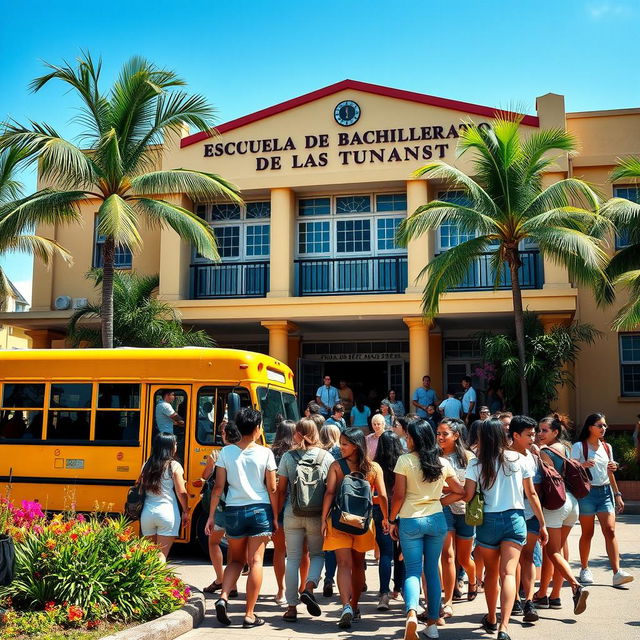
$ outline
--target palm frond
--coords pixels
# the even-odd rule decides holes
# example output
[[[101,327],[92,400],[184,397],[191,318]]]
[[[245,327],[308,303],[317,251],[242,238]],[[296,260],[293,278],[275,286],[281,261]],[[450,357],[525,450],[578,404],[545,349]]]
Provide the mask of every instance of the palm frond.
[[[610,260],[606,268],[607,273],[611,279],[617,278],[627,271],[632,271],[640,268],[640,246],[636,245],[630,245],[618,251]]]
[[[640,157],[629,156],[618,160],[618,166],[612,172],[610,178],[612,182],[625,179],[640,179]]]
[[[551,128],[533,132],[528,138],[523,141],[521,146],[524,171],[523,178],[525,182],[536,179],[556,161],[551,155],[551,151],[559,151],[571,153],[577,148],[577,140],[574,135],[561,128]]]
[[[614,284],[617,287],[625,287],[629,289],[629,302],[622,307],[616,315],[612,323],[612,329],[615,331],[631,331],[640,328],[640,269],[628,271],[622,274],[615,279]]]
[[[14,177],[21,163],[25,161],[28,155],[25,150],[14,147],[8,147],[0,152],[0,205],[19,199],[22,196],[23,184]]]
[[[13,291],[10,282],[3,269],[0,264],[0,311],[6,311],[9,298],[13,295]]]
[[[139,249],[142,245],[142,239],[139,232],[136,212],[132,206],[125,200],[116,194],[112,194],[102,203],[98,211],[98,219],[97,230],[98,234],[113,238],[114,241],[117,246],[126,246],[133,250]]]
[[[168,226],[174,229],[180,237],[192,243],[197,252],[211,260],[218,261],[219,257],[217,249],[216,239],[213,230],[201,219],[193,213],[179,206],[160,199],[138,198],[135,202],[134,207],[147,218],[148,223],[152,226]]]
[[[624,198],[615,197],[608,200],[604,205],[602,211],[602,215],[608,218],[620,231],[631,232],[635,230],[640,230],[640,204]],[[638,237],[637,242],[640,242],[640,231],[638,231]]]
[[[526,234],[535,233],[537,229],[542,229],[550,225],[573,229],[598,238],[604,238],[608,233],[612,233],[616,230],[611,221],[599,214],[578,207],[568,206],[561,206],[537,214],[522,223],[520,229]]]
[[[35,235],[25,234],[20,234],[4,240],[0,240],[0,252],[13,251],[31,254],[45,263],[48,264],[52,259],[56,255],[63,259],[69,265],[73,264],[73,258],[71,254],[58,243],[50,239]]]
[[[536,195],[528,204],[524,212],[525,217],[531,218],[551,209],[558,209],[563,207],[572,206],[598,212],[600,205],[600,199],[594,188],[585,181],[574,178],[567,178],[553,183]]]

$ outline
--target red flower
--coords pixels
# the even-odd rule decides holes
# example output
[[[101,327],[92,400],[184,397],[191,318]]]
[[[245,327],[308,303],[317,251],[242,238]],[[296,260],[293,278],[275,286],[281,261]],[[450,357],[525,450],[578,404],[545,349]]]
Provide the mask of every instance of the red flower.
[[[68,607],[67,614],[67,619],[71,622],[80,620],[84,617],[84,612],[82,608],[76,605],[72,605]]]
[[[51,539],[50,539],[46,541],[45,545],[49,550],[53,550],[56,546],[56,544],[55,540]]]
[[[48,601],[45,605],[45,609],[43,609],[47,612],[50,612],[54,610],[56,608],[56,604],[55,601]]]
[[[87,622],[87,629],[93,629],[98,627],[100,623],[99,620],[91,620]]]
[[[74,533],[70,534],[70,538],[72,542],[78,541],[77,540],[79,536],[77,535],[79,534]]]

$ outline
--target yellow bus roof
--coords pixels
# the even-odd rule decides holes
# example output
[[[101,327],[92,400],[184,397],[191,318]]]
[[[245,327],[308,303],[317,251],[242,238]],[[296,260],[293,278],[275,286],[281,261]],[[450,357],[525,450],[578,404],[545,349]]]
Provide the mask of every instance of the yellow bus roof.
[[[152,382],[226,380],[234,383],[246,380],[275,384],[293,388],[293,373],[287,365],[267,355],[236,349],[186,347],[182,348],[127,348],[105,349],[56,349],[13,351],[0,351],[0,380],[46,380],[77,379],[142,380]],[[282,374],[284,380],[278,380],[273,376],[268,376],[268,370]]]

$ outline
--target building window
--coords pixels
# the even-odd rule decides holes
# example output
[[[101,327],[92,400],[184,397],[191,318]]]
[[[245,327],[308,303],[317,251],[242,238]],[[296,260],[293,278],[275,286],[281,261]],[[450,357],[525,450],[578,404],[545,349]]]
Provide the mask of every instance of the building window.
[[[406,193],[397,194],[375,194],[351,195],[300,199],[298,203],[298,253],[299,257],[320,256],[327,258],[366,253],[370,256],[406,254],[406,250],[398,247],[395,242],[395,231],[406,213]],[[324,219],[311,222],[304,220],[308,215]],[[399,215],[388,216],[391,212]],[[378,214],[385,213],[384,217]]]
[[[476,233],[465,233],[461,232],[457,224],[449,221],[443,222],[437,232],[438,248],[440,252],[445,251],[475,237]],[[438,194],[438,199],[444,202],[450,202],[458,204],[468,204],[468,200],[463,191],[447,191]]]
[[[626,186],[624,187],[614,187],[614,197],[619,198],[624,198],[635,203],[640,203],[640,187],[634,186]],[[627,229],[616,233],[615,246],[617,250],[628,247],[631,243]]]
[[[103,253],[103,247],[107,236],[98,234],[98,214],[95,218],[93,268],[101,268],[104,266]],[[115,250],[114,263],[114,267],[120,269],[132,269],[132,254],[129,248],[124,246],[117,246]]]
[[[621,377],[621,396],[640,396],[640,334],[622,334],[620,337],[620,355]]]

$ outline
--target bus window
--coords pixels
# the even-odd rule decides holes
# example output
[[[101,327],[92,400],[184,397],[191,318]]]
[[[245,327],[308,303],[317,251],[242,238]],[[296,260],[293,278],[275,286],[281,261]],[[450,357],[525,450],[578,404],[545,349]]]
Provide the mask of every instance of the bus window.
[[[240,397],[241,408],[252,406],[249,392],[246,388],[225,386],[219,387],[208,386],[200,388],[198,395],[198,416],[196,426],[196,439],[199,444],[219,446],[223,446],[221,426],[228,420],[227,403],[227,395],[233,391]],[[213,406],[209,410],[209,403]]]
[[[45,384],[4,384],[0,409],[0,440],[42,440],[43,417]]]
[[[285,418],[285,411],[282,398],[282,393],[276,389],[260,387],[258,390],[258,396],[263,419],[263,429],[266,442],[271,445],[275,438],[276,425],[280,420]]]
[[[182,389],[174,389],[168,386],[167,388],[158,390],[154,395],[154,410],[153,415],[154,433],[160,431],[175,434],[177,441],[177,451],[176,456],[179,461],[184,462],[185,430],[185,426],[187,423],[187,415],[188,399],[186,391]]]
[[[207,387],[199,390],[197,406],[198,412],[196,422],[196,439],[199,444],[213,444],[214,440],[214,416],[215,394],[215,388]]]
[[[3,398],[2,407],[44,407],[44,402],[45,384],[5,384],[3,390]]]
[[[88,383],[77,384],[73,383],[52,383],[51,387],[48,417],[47,440],[72,440],[76,441],[89,440],[90,430],[92,384]]]
[[[107,383],[98,385],[98,407],[96,413],[95,441],[125,441],[134,444],[138,444],[140,423],[140,384]]]
[[[290,393],[283,393],[282,395],[285,412],[285,419],[290,420],[297,422],[300,418],[299,410],[296,397]]]

